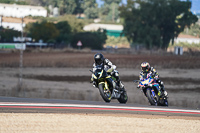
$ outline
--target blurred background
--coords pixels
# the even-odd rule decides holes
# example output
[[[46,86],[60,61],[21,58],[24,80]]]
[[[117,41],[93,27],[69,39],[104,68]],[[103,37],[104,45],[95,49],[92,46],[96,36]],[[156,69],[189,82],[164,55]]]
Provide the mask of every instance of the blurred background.
[[[165,88],[169,94],[169,106],[186,107],[200,109],[200,22],[200,1],[196,0],[47,0],[0,0],[0,84],[0,96],[19,97],[46,98],[63,99],[103,101],[99,94],[98,89],[94,88],[90,82],[91,73],[89,71],[92,67],[94,54],[100,52],[114,64],[117,66],[121,79],[124,83],[129,97],[128,103],[145,104],[149,104],[144,96],[132,81],[138,79],[140,71],[140,64],[147,60],[157,71],[164,82]],[[111,102],[118,102],[114,100]]]

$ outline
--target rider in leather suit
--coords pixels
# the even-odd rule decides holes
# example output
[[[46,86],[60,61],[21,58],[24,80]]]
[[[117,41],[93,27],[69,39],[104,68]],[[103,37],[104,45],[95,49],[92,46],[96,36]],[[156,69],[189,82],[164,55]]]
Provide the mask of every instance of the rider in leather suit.
[[[103,54],[99,53],[98,53],[94,55],[94,61],[93,68],[93,72],[95,71],[95,67],[98,65],[104,65],[104,70],[110,75],[116,78],[117,83],[120,88],[118,89],[123,89],[124,87],[123,83],[120,81],[119,77],[119,73],[116,69],[116,66],[112,64],[112,62],[105,58],[104,58]],[[96,86],[94,82],[92,83]]]
[[[141,65],[142,72],[141,70],[139,77],[141,82],[147,75],[147,74],[151,74],[156,81],[160,86],[159,90],[158,90],[160,95],[163,94],[168,97],[167,91],[164,89],[164,85],[162,81],[159,79],[159,75],[157,71],[152,67],[149,66],[151,65],[147,62],[143,62]]]

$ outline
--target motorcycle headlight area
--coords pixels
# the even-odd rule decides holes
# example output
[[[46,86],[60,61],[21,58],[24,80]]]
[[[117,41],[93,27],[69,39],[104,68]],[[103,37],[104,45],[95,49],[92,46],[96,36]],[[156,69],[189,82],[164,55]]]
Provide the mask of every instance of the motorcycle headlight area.
[[[97,78],[93,73],[92,78],[97,79]]]
[[[99,71],[98,74],[99,78],[102,77],[103,71],[103,69],[100,73]]]

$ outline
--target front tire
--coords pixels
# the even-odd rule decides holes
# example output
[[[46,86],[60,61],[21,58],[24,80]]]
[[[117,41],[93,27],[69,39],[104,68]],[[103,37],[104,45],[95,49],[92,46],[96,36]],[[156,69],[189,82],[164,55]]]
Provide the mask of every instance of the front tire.
[[[105,88],[105,83],[101,83],[103,84],[99,84],[99,90],[100,94],[104,101],[109,103],[111,100],[111,91],[110,90]]]
[[[147,89],[146,94],[149,101],[151,105],[153,105],[157,106],[157,100],[153,95],[151,89]]]

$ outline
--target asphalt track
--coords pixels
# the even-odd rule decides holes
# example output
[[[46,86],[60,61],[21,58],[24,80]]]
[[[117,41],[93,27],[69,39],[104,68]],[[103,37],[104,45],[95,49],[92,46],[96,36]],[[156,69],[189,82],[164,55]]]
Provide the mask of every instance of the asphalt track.
[[[153,115],[174,116],[189,116],[200,117],[200,110],[198,109],[187,109],[174,107],[148,106],[150,105],[143,106],[145,105],[129,104],[120,104],[113,100],[115,102],[108,103],[96,101],[84,101],[72,100],[50,99],[28,98],[5,97],[4,97],[0,97],[0,113],[95,113],[99,113],[103,114],[108,113],[106,114],[113,113],[134,114],[140,114]]]

